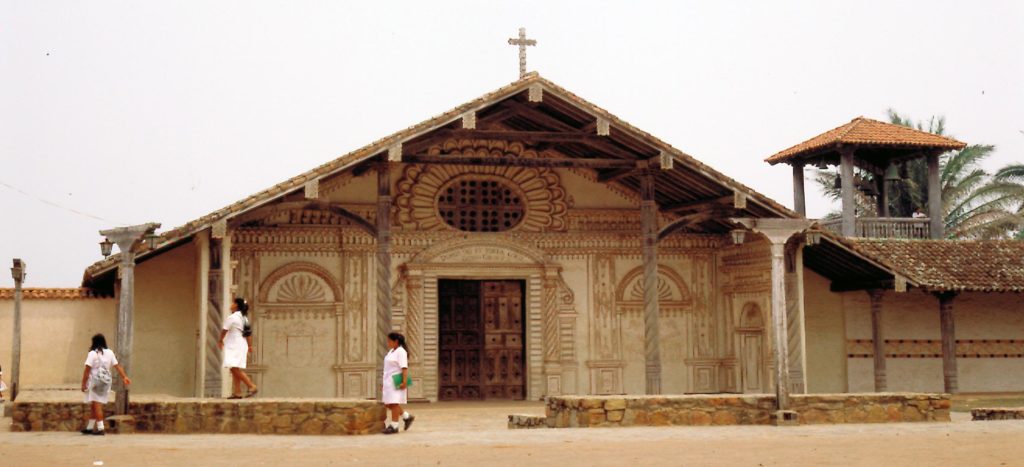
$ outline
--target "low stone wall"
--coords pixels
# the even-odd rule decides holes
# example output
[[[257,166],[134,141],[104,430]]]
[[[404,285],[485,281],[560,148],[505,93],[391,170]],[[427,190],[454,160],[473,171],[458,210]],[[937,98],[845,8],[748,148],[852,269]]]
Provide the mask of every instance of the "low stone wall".
[[[359,400],[281,400],[261,399],[239,400],[182,399],[173,401],[130,402],[128,416],[122,421],[115,420],[110,429],[111,433],[198,433],[343,435],[379,433],[383,428],[385,409],[379,402]],[[84,403],[44,401],[34,402],[19,402],[12,403],[12,431],[78,431],[84,427],[84,418],[87,409]],[[107,416],[114,414],[114,404],[105,405],[104,412]]]
[[[775,396],[763,395],[693,395],[671,396],[569,396],[548,398],[546,408],[546,426],[555,428],[616,426],[719,425],[767,425],[773,423],[775,410]],[[936,421],[949,421],[950,398],[946,394],[882,393],[866,394],[824,394],[791,396],[790,410],[797,414],[797,424],[873,423]]]
[[[971,410],[972,420],[977,421],[1002,420],[1019,420],[1024,419],[1024,407],[1018,407],[1016,408],[979,408]]]

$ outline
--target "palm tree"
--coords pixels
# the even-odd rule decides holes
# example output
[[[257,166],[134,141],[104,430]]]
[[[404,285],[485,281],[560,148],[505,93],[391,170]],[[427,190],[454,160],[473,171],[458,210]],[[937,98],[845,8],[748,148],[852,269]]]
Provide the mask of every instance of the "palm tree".
[[[940,180],[946,237],[956,239],[1024,237],[1024,164],[1006,166],[993,176],[981,168],[981,163],[995,151],[994,145],[975,144],[940,156]],[[894,217],[910,217],[917,208],[926,212],[928,203],[927,182],[927,166],[924,158],[905,162],[907,178],[900,182],[891,184],[889,203],[890,215]],[[912,121],[889,108],[888,116],[891,123],[905,126],[941,135],[945,133],[945,117],[933,117],[925,123]],[[841,197],[840,190],[833,185],[837,170],[820,170],[815,179],[825,194],[834,201]],[[858,212],[867,216],[877,215],[874,197],[858,190],[855,197]],[[874,174],[857,169],[856,176],[873,183]],[[826,217],[839,217],[837,211]]]

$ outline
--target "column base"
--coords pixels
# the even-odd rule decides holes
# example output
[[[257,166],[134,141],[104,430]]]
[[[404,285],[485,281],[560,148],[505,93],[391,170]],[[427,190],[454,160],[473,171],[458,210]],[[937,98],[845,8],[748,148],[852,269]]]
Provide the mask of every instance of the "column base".
[[[773,413],[772,425],[777,426],[795,426],[799,425],[799,415],[796,411],[788,410],[778,410]]]

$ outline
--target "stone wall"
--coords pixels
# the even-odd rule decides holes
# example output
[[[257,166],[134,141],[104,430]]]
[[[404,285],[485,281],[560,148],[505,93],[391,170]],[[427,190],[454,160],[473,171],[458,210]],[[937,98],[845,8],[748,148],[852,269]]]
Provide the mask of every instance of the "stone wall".
[[[610,426],[725,425],[766,425],[772,423],[775,410],[775,399],[773,395],[758,394],[752,395],[623,396],[574,396],[548,398],[546,409],[546,425],[553,428]],[[873,394],[844,394],[798,395],[791,396],[791,410],[797,413],[799,424],[910,422],[929,421],[949,421],[950,395],[941,394],[877,393]]]
[[[1018,407],[1013,408],[979,408],[971,410],[972,420],[977,421],[1002,420],[1024,420],[1024,408]]]
[[[181,433],[272,434],[344,435],[377,433],[382,430],[385,413],[384,406],[375,401],[353,400],[314,401],[302,400],[275,400],[259,399],[235,401],[194,399],[169,402],[130,402],[129,417],[124,423],[112,423],[111,432],[124,433]],[[87,404],[67,402],[15,402],[13,406],[11,431],[77,431],[83,428]],[[114,406],[112,402],[103,409],[108,416],[114,413]]]

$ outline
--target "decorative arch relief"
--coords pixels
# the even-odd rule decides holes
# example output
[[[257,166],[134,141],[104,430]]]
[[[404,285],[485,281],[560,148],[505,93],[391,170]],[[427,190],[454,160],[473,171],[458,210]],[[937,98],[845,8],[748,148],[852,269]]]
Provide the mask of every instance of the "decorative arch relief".
[[[511,187],[521,204],[522,212],[519,222],[509,227],[508,231],[538,232],[567,230],[568,198],[557,173],[548,168],[504,166],[432,165],[406,165],[397,186],[395,202],[398,213],[398,224],[406,229],[423,231],[456,230],[446,219],[439,201],[452,182],[458,179],[483,182],[492,181]],[[491,140],[457,140],[451,139],[441,145],[432,147],[427,152],[431,155],[453,155],[520,158],[539,158],[537,151],[527,148],[522,143]]]
[[[665,265],[659,264],[658,269],[657,285],[659,306],[663,314],[680,313],[691,307],[693,300],[690,289],[680,275],[673,269]],[[644,289],[643,266],[630,270],[619,283],[616,293],[617,304],[622,312],[628,313],[641,312],[643,308]]]

